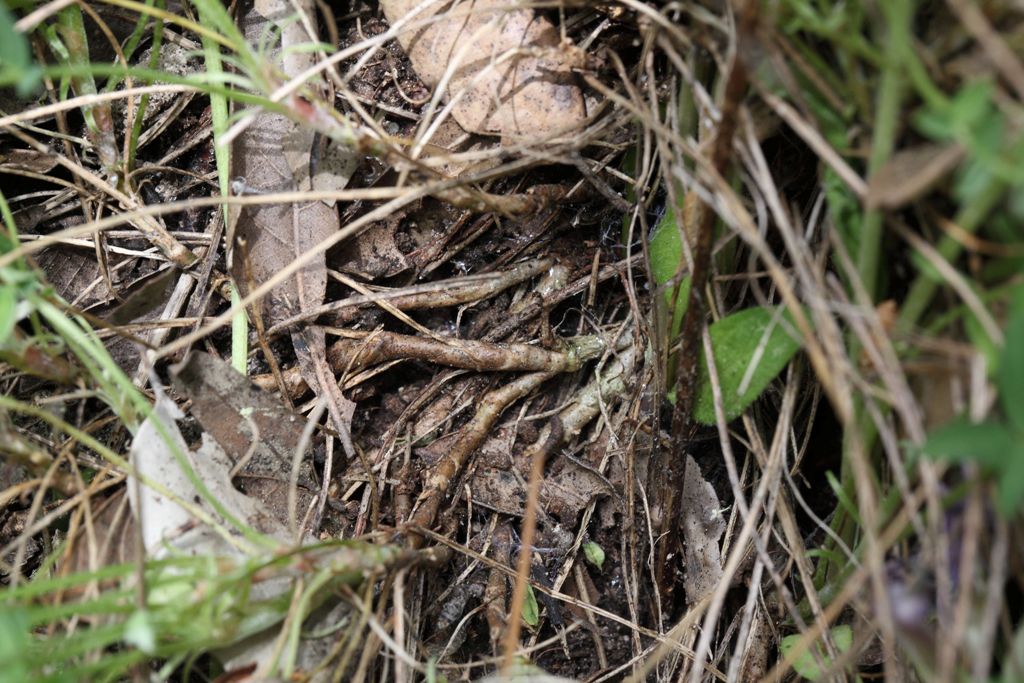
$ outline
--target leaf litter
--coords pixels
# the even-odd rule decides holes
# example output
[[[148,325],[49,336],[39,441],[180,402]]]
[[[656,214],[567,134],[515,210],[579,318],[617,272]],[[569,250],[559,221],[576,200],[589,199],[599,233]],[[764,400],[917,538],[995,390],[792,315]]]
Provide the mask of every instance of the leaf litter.
[[[42,264],[66,298],[80,297],[124,335],[152,324],[173,338],[224,308],[225,275],[245,294],[273,280],[277,286],[251,308],[261,348],[247,359],[255,386],[221,359],[227,340],[214,334],[166,366],[172,386],[153,380],[154,413],[134,437],[92,415],[88,398],[56,397],[57,410],[78,407],[80,426],[130,450],[137,468],[167,489],[121,483],[113,469],[97,475],[91,528],[71,528],[70,570],[134,559],[122,491],[128,492],[146,550],[154,557],[219,556],[229,565],[252,558],[249,526],[295,562],[252,581],[255,602],[275,603],[260,640],[216,649],[225,678],[254,681],[281,660],[280,673],[308,680],[433,677],[432,662],[468,679],[489,670],[514,622],[526,621],[522,651],[553,674],[608,679],[652,653],[665,678],[681,678],[693,641],[666,627],[685,608],[702,609],[721,586],[736,588],[751,574],[725,575],[723,548],[736,541],[737,523],[720,471],[704,475],[688,452],[679,510],[660,538],[656,485],[662,474],[653,453],[666,452],[663,394],[656,326],[637,237],[670,200],[663,189],[639,199],[630,230],[622,231],[621,205],[641,186],[620,153],[635,143],[635,110],[624,107],[606,116],[596,150],[583,129],[601,109],[591,89],[631,69],[600,50],[575,48],[599,38],[630,57],[641,57],[665,36],[639,40],[651,26],[616,7],[529,8],[501,3],[394,2],[381,3],[398,41],[343,60],[338,74],[307,80],[305,96],[345,108],[367,136],[358,153],[292,116],[251,112],[232,154],[236,194],[252,197],[286,191],[394,190],[463,176],[471,181],[426,194],[277,282],[279,273],[379,205],[376,199],[274,203],[231,208],[227,263],[219,255],[215,211],[190,213],[191,225],[175,224],[156,251],[137,236],[99,247],[109,258],[107,274],[79,248],[69,267],[48,254]],[[317,63],[319,11],[312,3],[263,0],[238,10],[247,37],[287,80]],[[955,155],[947,148],[899,154],[871,178],[869,203],[886,208],[912,203],[949,173]],[[211,139],[205,126],[168,145],[166,131],[146,139],[139,153],[151,163],[190,160],[200,184],[162,182],[153,203],[213,186]],[[747,411],[796,352],[800,341],[787,332],[788,345],[762,377],[739,365],[720,375],[729,420]],[[165,271],[191,282],[197,269],[174,244],[186,244],[208,263],[187,317],[159,305],[170,295],[140,262],[170,257],[182,269]],[[352,568],[357,576],[324,594],[301,590],[320,579],[316,541],[356,536],[375,541],[332,565],[337,576]],[[69,354],[56,350],[35,364],[21,362],[20,388],[83,382]],[[667,543],[680,592],[659,594],[648,578],[650,544]],[[774,626],[759,608],[748,629],[760,641],[746,649],[745,671],[765,671]],[[358,2],[322,35],[354,35],[381,19]],[[30,146],[0,158],[11,171],[51,170],[52,156]],[[12,493],[17,525],[4,525],[0,540],[7,550],[38,512]],[[17,420],[10,439],[24,454],[55,436]],[[70,193],[47,210],[15,214],[52,229],[73,204]],[[162,131],[181,117],[210,121],[191,101],[151,126]],[[927,180],[898,190],[886,181],[906,168],[926,171]],[[714,422],[714,398],[703,375],[699,422]],[[772,397],[753,405],[758,430],[772,421],[776,404]],[[645,81],[651,98],[669,100],[685,86]],[[512,601],[518,563],[525,562],[526,602]],[[20,553],[38,563],[48,539],[39,534]],[[19,488],[45,472],[36,462],[8,483]],[[63,471],[46,486],[75,492],[76,479]],[[734,346],[745,348],[773,335],[738,332]],[[125,338],[136,354],[166,337]],[[499,208],[476,201],[484,195],[516,200]],[[209,495],[176,466],[185,458]],[[136,207],[132,195],[110,194],[125,210]],[[93,553],[96,532],[115,554]],[[135,225],[152,240],[158,222]],[[698,451],[706,430],[687,441]],[[98,460],[78,457],[94,474]]]

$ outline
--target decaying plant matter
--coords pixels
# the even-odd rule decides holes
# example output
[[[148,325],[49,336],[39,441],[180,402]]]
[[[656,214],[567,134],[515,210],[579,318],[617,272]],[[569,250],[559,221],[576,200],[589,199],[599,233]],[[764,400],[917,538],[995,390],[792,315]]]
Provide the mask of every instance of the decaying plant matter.
[[[175,3],[80,0],[0,8],[0,611],[0,645],[11,680],[337,681],[508,680],[648,681],[1022,680],[1019,528],[1024,467],[1024,287],[1020,278],[1024,71],[1020,8],[1006,2],[876,3],[449,0],[193,0]]]
[[[585,55],[559,34],[557,27],[531,9],[523,7],[510,9],[498,0],[487,0],[463,3],[421,2],[414,0],[385,0],[380,4],[392,26],[401,27],[399,39],[417,74],[427,85],[448,96],[447,109],[462,128],[470,132],[503,135],[510,139],[571,133],[586,120],[586,106],[578,78],[572,69],[584,67]]]

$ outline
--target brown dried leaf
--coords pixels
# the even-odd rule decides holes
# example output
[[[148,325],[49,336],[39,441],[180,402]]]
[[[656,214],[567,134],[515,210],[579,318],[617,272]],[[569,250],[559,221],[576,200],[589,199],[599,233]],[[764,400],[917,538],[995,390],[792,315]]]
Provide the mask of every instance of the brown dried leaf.
[[[353,241],[347,251],[348,258],[341,264],[343,268],[372,278],[391,277],[409,268],[410,264],[406,256],[398,247],[395,234],[398,226],[390,221],[375,224]]]
[[[157,308],[166,304],[179,274],[178,270],[173,267],[146,278],[142,282],[135,285],[124,297],[124,301],[110,312],[107,317],[108,322],[116,326],[127,324],[144,316]]]
[[[56,167],[57,162],[52,154],[42,152],[32,149],[13,149],[6,151],[0,151],[0,169],[27,171],[40,174],[47,174]]]
[[[204,435],[202,444],[197,451],[190,451],[175,422],[185,416],[165,394],[158,392],[153,411],[139,429],[132,443],[130,457],[136,472],[150,481],[158,482],[179,499],[205,509],[212,518],[223,524],[222,516],[211,508],[208,500],[204,500],[175,457],[175,450],[187,461],[193,472],[225,510],[260,532],[284,540],[288,540],[288,527],[260,501],[236,490],[230,479],[231,462],[217,443]],[[213,529],[203,524],[196,524],[192,511],[143,482],[138,486],[128,486],[128,498],[141,527],[141,536],[146,551],[156,557],[165,557],[170,549],[168,543],[176,550],[194,556],[235,553]]]
[[[226,363],[208,354],[195,351],[171,369],[175,387],[191,400],[191,412],[206,432],[215,439],[234,464],[248,455],[249,459],[239,480],[240,489],[268,506],[278,520],[288,522],[287,489],[290,480],[293,456],[299,444],[304,423],[303,418],[286,409],[277,398],[258,389]],[[307,457],[302,463],[299,472],[299,509],[304,511],[311,498],[308,487],[312,486],[312,469]]]
[[[41,344],[34,338],[28,336],[16,327],[9,336],[0,345],[0,362],[6,363],[23,373],[61,385],[70,386],[74,385],[79,376],[78,370],[53,349]]]
[[[540,497],[542,509],[566,525],[573,525],[580,513],[594,498],[607,491],[600,478],[584,469],[568,463],[563,471],[541,482]],[[508,515],[519,516],[524,515],[527,493],[524,477],[506,470],[490,468],[479,468],[474,473],[470,487],[473,493],[473,502]]]
[[[92,515],[90,522],[92,528],[90,532],[84,523],[72,532],[69,537],[70,552],[63,561],[69,573],[92,571],[105,566],[129,562],[137,555],[136,542],[135,520],[128,507],[128,502],[125,488],[121,488],[105,499],[94,497],[90,503]]]
[[[338,189],[346,183],[345,168],[339,168],[338,157],[349,152],[336,145],[312,155],[316,132],[276,113],[262,112],[235,142],[233,158],[234,175],[243,178],[246,186],[256,191],[309,190],[316,186]],[[287,265],[336,233],[340,224],[336,208],[320,201],[254,207],[239,214],[234,234],[245,246],[233,259],[234,278],[243,291],[270,280]],[[279,60],[285,76],[294,77],[306,71],[314,63],[314,54],[296,47],[316,40],[304,27],[315,18],[312,0],[256,0],[254,7],[244,15],[245,36],[256,44],[274,23],[280,31],[280,44],[270,57]],[[317,307],[323,302],[327,280],[325,256],[321,252],[296,274],[273,290],[262,304],[266,326]],[[320,395],[327,392],[331,417],[349,453],[344,400],[326,364],[326,347],[322,329],[312,328],[291,333],[303,379]],[[294,8],[303,14],[301,21],[294,18]]]
[[[235,253],[232,265],[236,281],[242,289],[265,282],[294,260],[334,234],[340,228],[336,209],[317,201],[303,204],[267,205],[249,208],[239,213],[234,236],[245,243],[245,248]],[[311,189],[310,162],[315,133],[276,113],[264,112],[256,116],[249,128],[236,139],[232,156],[233,172],[252,191],[267,192]],[[287,0],[258,0],[243,20],[246,37],[255,44],[276,24],[280,31],[280,46],[269,58],[278,59],[286,76],[295,76],[312,65],[314,56],[308,52],[292,51],[282,60],[280,51],[313,41],[315,37],[307,34],[302,21],[294,20],[292,6]],[[268,325],[321,303],[326,289],[326,268],[322,253],[294,276],[273,290],[264,302],[263,311]],[[310,0],[297,3],[309,18],[315,17]]]
[[[107,289],[105,285],[94,287],[86,294],[87,290],[101,274],[93,253],[60,245],[59,248],[48,248],[36,256],[36,261],[46,276],[47,281],[62,298],[81,309],[86,309],[97,303],[106,301]]]
[[[509,9],[503,0],[477,0],[463,3],[435,3],[409,19],[415,28],[401,32],[399,39],[420,78],[431,87],[437,87],[453,69],[447,84],[447,97],[458,99],[451,113],[463,128],[470,132],[508,136],[539,136],[569,130],[581,123],[586,117],[585,101],[571,68],[581,60],[577,49],[562,43],[557,27],[527,8]],[[423,3],[418,0],[382,0],[381,5],[389,22],[395,24]]]
[[[898,151],[880,168],[869,178],[866,202],[869,209],[895,209],[910,203],[921,197],[960,163],[964,157],[964,149],[958,144],[948,145],[926,144]]]

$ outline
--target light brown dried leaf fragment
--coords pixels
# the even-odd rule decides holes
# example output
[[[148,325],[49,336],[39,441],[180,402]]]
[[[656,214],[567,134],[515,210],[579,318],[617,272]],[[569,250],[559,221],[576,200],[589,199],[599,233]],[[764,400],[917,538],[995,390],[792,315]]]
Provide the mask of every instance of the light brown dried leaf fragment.
[[[684,484],[680,503],[683,532],[685,543],[684,563],[686,571],[684,585],[688,604],[693,605],[715,589],[723,577],[719,540],[725,531],[726,525],[718,498],[711,484],[705,480],[694,458],[687,453]]]
[[[944,145],[926,144],[897,151],[890,159],[869,178],[866,202],[869,209],[895,209],[906,205],[921,197],[961,163],[966,152],[960,145]]]
[[[336,163],[343,150],[335,145],[324,150],[331,162],[320,168],[319,157],[312,156],[315,132],[277,113],[263,112],[256,117],[252,125],[236,140],[233,158],[234,175],[243,179],[245,186],[256,191],[309,190],[317,186],[339,189],[348,179]],[[274,278],[278,272],[334,235],[340,227],[337,209],[320,201],[251,207],[239,214],[234,233],[242,247],[231,263],[235,278],[243,292]],[[244,18],[246,38],[258,42],[272,23],[280,30],[280,43],[272,54],[288,78],[304,72],[313,64],[314,54],[297,47],[315,40],[306,30],[306,23],[316,17],[310,0],[291,3],[286,0],[258,0]],[[318,308],[324,300],[327,279],[325,254],[319,253],[293,276],[271,291],[263,303],[263,316],[268,327],[284,319]],[[345,412],[352,412],[326,365],[326,350],[322,329],[294,330],[292,337],[304,381],[320,395],[326,393],[331,416],[347,450],[351,453]],[[298,19],[293,16],[295,7],[304,15]]]
[[[290,263],[333,235],[340,226],[335,207],[316,202],[257,206],[243,210],[238,217],[234,237],[246,245],[234,254],[232,265],[236,281],[243,290],[264,283]],[[232,153],[233,176],[241,179],[250,191],[263,192],[310,190],[315,183],[311,173],[311,153],[316,133],[279,114],[264,111],[255,117],[249,128],[236,139]],[[314,55],[295,47],[316,40],[305,30],[305,22],[294,17],[293,5],[286,0],[259,0],[243,19],[246,38],[256,44],[272,29],[280,29],[280,42],[267,58],[277,60],[285,76],[295,76],[312,66]],[[281,319],[320,305],[326,289],[326,270],[324,257],[321,253],[291,278],[273,290],[264,302],[263,311],[268,326]],[[312,2],[305,0],[296,4],[308,18],[314,17]]]

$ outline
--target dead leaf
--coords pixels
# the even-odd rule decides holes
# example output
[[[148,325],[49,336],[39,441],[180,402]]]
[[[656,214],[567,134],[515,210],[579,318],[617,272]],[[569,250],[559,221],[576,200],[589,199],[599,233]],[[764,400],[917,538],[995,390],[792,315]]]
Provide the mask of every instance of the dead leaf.
[[[101,274],[93,253],[61,245],[57,248],[48,248],[36,256],[36,261],[46,276],[47,281],[62,298],[83,311],[96,304],[107,301],[107,287],[103,285],[89,288]]]
[[[261,503],[235,489],[230,480],[231,462],[217,443],[204,435],[202,446],[195,453],[189,450],[175,422],[185,416],[171,399],[158,390],[157,401],[152,414],[139,428],[131,446],[131,461],[136,471],[149,481],[158,482],[182,501],[186,501],[203,509],[220,523],[225,523],[205,502],[175,457],[175,451],[184,456],[197,477],[224,508],[253,528],[284,541],[288,539],[287,527],[275,519]],[[141,539],[148,555],[157,558],[164,557],[172,550],[196,556],[207,555],[233,556],[239,554],[215,530],[203,524],[196,525],[193,513],[160,491],[140,482],[139,487],[128,486],[129,500],[137,518],[141,523]]]
[[[121,488],[105,499],[93,498],[90,504],[92,511],[92,540],[84,523],[79,526],[75,534],[69,536],[70,554],[62,558],[69,573],[94,571],[100,567],[131,562],[136,556],[136,544],[135,521],[128,507],[128,501],[125,495],[125,489]]]
[[[705,480],[698,465],[692,456],[688,455],[681,499],[681,518],[685,543],[684,561],[685,569],[684,586],[688,604],[693,605],[716,588],[723,577],[719,540],[727,527],[718,497],[711,484]]]
[[[446,177],[457,177],[464,174],[477,174],[495,167],[502,162],[496,141],[469,134],[459,123],[458,118],[450,117],[444,119],[434,130],[424,147],[424,158],[433,160],[431,165]],[[454,158],[456,155],[469,156],[473,156],[470,160]],[[486,149],[494,153],[490,155],[485,154]]]
[[[143,316],[166,303],[179,274],[178,270],[172,267],[147,278],[141,283],[133,287],[125,297],[123,303],[114,308],[107,316],[108,322],[115,326],[125,325]]]
[[[567,464],[566,468],[555,476],[547,478],[541,483],[540,498],[542,510],[569,526],[575,523],[580,512],[596,497],[607,490],[600,478],[573,464]],[[473,493],[473,502],[508,515],[519,516],[524,515],[527,492],[524,478],[506,470],[491,468],[480,468],[474,473],[470,486]]]
[[[502,0],[477,0],[459,3],[436,2],[410,18],[410,13],[424,4],[418,0],[381,0],[381,7],[392,26],[406,17],[416,28],[400,32],[399,39],[419,77],[432,88],[444,82],[448,73],[447,97],[456,101],[451,113],[461,126],[470,132],[508,136],[543,136],[575,128],[586,118],[586,104],[572,67],[581,60],[577,49],[562,42],[557,28],[529,8],[509,9]]]
[[[869,209],[896,209],[914,201],[922,196],[957,166],[964,158],[964,148],[957,144],[949,145],[926,144],[897,151],[890,159],[869,178],[866,202]]]
[[[161,423],[170,440],[186,458],[197,476],[223,508],[253,528],[284,543],[291,541],[287,526],[277,519],[263,503],[238,491],[231,483],[229,458],[215,441],[204,434],[202,446],[195,452],[189,451],[174,421],[185,416],[171,400],[159,391],[152,416],[145,421],[133,441],[131,452],[132,462],[139,473],[163,485],[178,498],[200,507],[219,523],[225,522],[200,495],[181,469],[171,449],[156,427],[157,422]],[[210,526],[196,522],[191,513],[170,498],[140,482],[139,487],[128,486],[129,499],[136,516],[141,522],[143,542],[148,554],[158,558],[173,554],[230,558],[242,558],[244,553],[232,546]],[[213,652],[227,671],[254,664],[256,675],[252,680],[267,680],[260,674],[276,660],[277,635],[272,622],[267,627]],[[254,582],[247,597],[250,603],[269,602],[292,590],[293,578],[284,574]],[[311,615],[307,623],[313,630],[323,632],[327,625],[336,623],[351,609],[346,605],[328,601]],[[296,663],[311,669],[323,659],[333,641],[321,639],[303,640],[296,655]],[[285,613],[283,609],[276,617],[283,620]],[[315,680],[327,680],[323,675]]]
[[[9,335],[0,344],[0,362],[6,363],[20,371],[46,381],[51,381],[61,385],[74,385],[79,374],[77,369],[63,357],[58,347],[40,342],[37,338],[28,335],[18,327],[14,327]]]
[[[324,175],[323,185],[338,187],[348,180],[334,162],[324,163],[324,155],[348,153],[336,145],[311,155],[316,133],[279,114],[262,112],[234,144],[233,171],[252,191],[311,190],[315,185],[314,175]],[[332,236],[340,227],[336,208],[318,200],[314,202],[253,207],[240,213],[233,235],[245,245],[231,260],[235,281],[245,294],[251,285],[259,285],[272,278],[286,266]],[[286,77],[295,77],[314,64],[315,54],[297,48],[316,39],[306,31],[307,20],[311,24],[316,17],[312,0],[258,0],[243,20],[246,37],[256,45],[271,29],[280,30],[280,43],[268,57],[279,61]],[[324,332],[319,328],[309,328],[291,333],[303,378],[317,394],[326,396],[331,417],[348,454],[352,452],[344,418],[345,402],[327,365]],[[296,314],[316,308],[323,302],[327,279],[325,255],[320,253],[288,280],[271,291],[262,304],[266,327]],[[294,16],[296,8],[303,15],[298,21]]]
[[[47,174],[56,167],[57,162],[52,154],[40,152],[33,149],[13,149],[0,152],[0,173],[5,169],[25,171],[41,174]]]
[[[266,205],[241,210],[233,237],[245,242],[245,249],[234,254],[232,265],[236,282],[246,293],[249,285],[261,285],[294,260],[334,234],[340,225],[336,210],[320,201],[301,204]],[[262,112],[256,116],[249,128],[236,139],[232,156],[233,174],[242,179],[249,191],[264,192],[307,190],[313,188],[310,167],[315,131],[300,126],[281,114]],[[279,61],[286,76],[295,76],[313,64],[314,54],[295,50],[296,46],[314,41],[315,37],[307,34],[303,21],[295,20],[292,5],[286,0],[259,0],[243,19],[246,37],[255,44],[271,30],[280,30],[280,44],[267,57]],[[273,290],[263,303],[263,314],[268,325],[322,302],[326,286],[325,259],[321,254],[294,276]],[[305,0],[296,4],[310,20],[314,15],[311,1]],[[283,50],[291,50],[286,57],[280,57]]]
[[[258,389],[226,363],[206,353],[193,352],[171,370],[175,386],[192,401],[191,412],[203,428],[224,450],[234,466],[244,457],[249,457],[239,479],[239,486],[243,491],[264,503],[283,524],[288,522],[287,491],[290,481],[293,457],[300,441],[305,419],[284,407],[278,398]],[[310,458],[303,458],[299,471],[298,510],[306,510],[312,498],[313,476]]]
[[[325,138],[316,138],[314,147],[308,155],[292,157],[289,162],[294,171],[296,185],[301,188],[309,187],[313,190],[326,192],[343,190],[348,185],[360,162],[360,156],[353,150],[336,141],[329,140]],[[301,149],[303,141],[299,140],[293,145],[286,145],[287,149],[294,150]],[[335,200],[326,200],[326,205],[334,207]]]
[[[346,270],[371,278],[384,278],[393,276],[409,268],[410,264],[406,256],[398,247],[395,234],[398,227],[393,221],[376,223],[349,244],[345,254],[349,257],[340,265]]]

